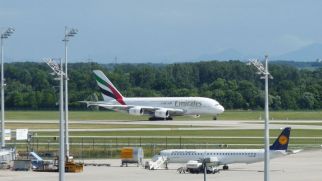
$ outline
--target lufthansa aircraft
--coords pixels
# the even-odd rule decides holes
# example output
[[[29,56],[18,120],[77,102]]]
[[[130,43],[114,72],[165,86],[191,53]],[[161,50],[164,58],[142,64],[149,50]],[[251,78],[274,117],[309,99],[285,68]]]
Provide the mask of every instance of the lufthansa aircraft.
[[[212,115],[216,120],[216,116],[224,112],[224,107],[217,102],[216,100],[208,98],[200,97],[128,97],[123,97],[121,93],[117,90],[110,80],[106,77],[102,71],[98,70],[94,70],[96,81],[101,91],[104,101],[91,102],[89,101],[80,101],[90,106],[96,106],[103,107],[107,109],[121,111],[129,113],[131,115],[151,115],[150,120],[157,120],[161,119],[172,120],[172,116],[192,115],[197,117],[202,114]]]
[[[187,163],[190,161],[196,161],[204,159],[210,160],[211,163],[216,166],[223,165],[223,169],[226,170],[228,169],[228,164],[239,163],[248,163],[246,164],[252,163],[259,162],[264,160],[264,149],[170,149],[168,150],[162,150],[159,155],[154,156],[157,157],[162,157],[166,159],[166,163]],[[275,141],[270,147],[269,154],[270,154],[270,158],[274,158],[278,157],[285,156],[291,153],[296,153],[301,150],[294,151],[290,151],[286,148],[288,148],[289,138],[291,129],[290,127],[286,127]],[[153,169],[153,164],[152,162],[148,165]]]

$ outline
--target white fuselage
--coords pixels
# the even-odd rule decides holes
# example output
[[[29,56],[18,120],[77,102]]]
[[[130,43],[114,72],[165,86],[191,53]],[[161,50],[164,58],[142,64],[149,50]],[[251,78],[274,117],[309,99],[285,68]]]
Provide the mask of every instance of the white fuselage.
[[[169,108],[174,109],[179,109],[183,110],[183,113],[178,113],[173,115],[199,115],[203,114],[216,115],[221,113],[224,112],[224,107],[217,102],[216,100],[208,98],[200,97],[148,97],[144,98],[140,97],[127,98],[124,97],[123,100],[126,104],[127,105],[133,105],[138,107],[142,106],[146,107],[148,106],[158,108],[163,108],[165,109]],[[107,104],[119,104],[116,100],[112,100],[107,102]]]
[[[200,160],[206,158],[217,158],[214,160],[218,160],[216,164],[219,165],[225,165],[235,163],[250,163],[259,162],[264,160],[264,149],[172,149],[168,150],[164,150],[160,152],[160,156],[163,156],[167,158],[168,163],[186,163],[192,160]],[[270,150],[270,158],[274,158],[283,156],[287,155],[285,150]]]

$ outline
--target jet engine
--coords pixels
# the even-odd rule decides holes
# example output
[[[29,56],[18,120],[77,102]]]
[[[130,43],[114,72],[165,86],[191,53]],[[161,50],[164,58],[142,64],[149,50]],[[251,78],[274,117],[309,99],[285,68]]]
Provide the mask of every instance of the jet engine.
[[[142,115],[144,114],[142,113],[144,113],[142,108],[138,107],[134,107],[129,109],[129,114],[132,115],[139,115],[137,116]]]
[[[165,118],[169,117],[169,113],[167,109],[159,109],[155,111],[155,117],[164,118]]]

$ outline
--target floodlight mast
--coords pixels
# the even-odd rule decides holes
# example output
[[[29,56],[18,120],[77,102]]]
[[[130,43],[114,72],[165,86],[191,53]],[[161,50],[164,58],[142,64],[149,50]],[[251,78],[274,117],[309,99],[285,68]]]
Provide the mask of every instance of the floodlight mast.
[[[5,126],[4,111],[5,107],[4,101],[5,103],[4,96],[4,85],[5,87],[4,80],[4,70],[3,66],[4,58],[4,39],[6,39],[16,30],[10,27],[5,30],[6,31],[1,32],[1,147],[4,148],[5,146]]]
[[[265,145],[264,164],[264,181],[269,181],[269,173],[270,169],[269,164],[269,140],[269,116],[268,97],[268,78],[273,79],[273,78],[268,71],[268,55],[265,55],[265,66],[264,68],[263,64],[256,59],[254,59],[250,60],[249,65],[253,65],[257,68],[258,72],[257,73],[264,76],[260,78],[262,79],[265,78]]]
[[[63,97],[63,82],[65,74],[62,70],[63,62],[61,58],[60,61],[60,66],[52,59],[46,59],[48,60],[44,60],[47,64],[54,72],[54,74],[58,76],[58,78],[60,81],[60,99],[59,103],[60,117],[60,139],[59,143],[60,147],[59,152],[59,181],[64,181],[65,165],[65,157],[64,150],[65,152],[64,133],[64,116],[63,111],[64,113],[63,106],[64,102]]]
[[[64,39],[61,41],[64,41],[65,45],[65,74],[64,78],[65,86],[65,110],[64,108],[65,114],[65,150],[65,154],[68,158],[70,154],[69,151],[69,124],[68,107],[68,79],[69,81],[68,74],[68,70],[67,63],[68,65],[67,56],[67,50],[69,39],[69,38],[74,36],[77,34],[78,30],[73,28],[72,29],[68,29],[67,25],[65,28],[65,32]]]

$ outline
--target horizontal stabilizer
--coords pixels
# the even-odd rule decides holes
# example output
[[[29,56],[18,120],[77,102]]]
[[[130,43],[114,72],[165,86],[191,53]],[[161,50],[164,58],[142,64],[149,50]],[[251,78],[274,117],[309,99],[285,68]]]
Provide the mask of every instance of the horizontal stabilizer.
[[[300,149],[296,150],[287,150],[287,153],[290,154],[296,154],[302,151],[303,151],[303,149]]]

